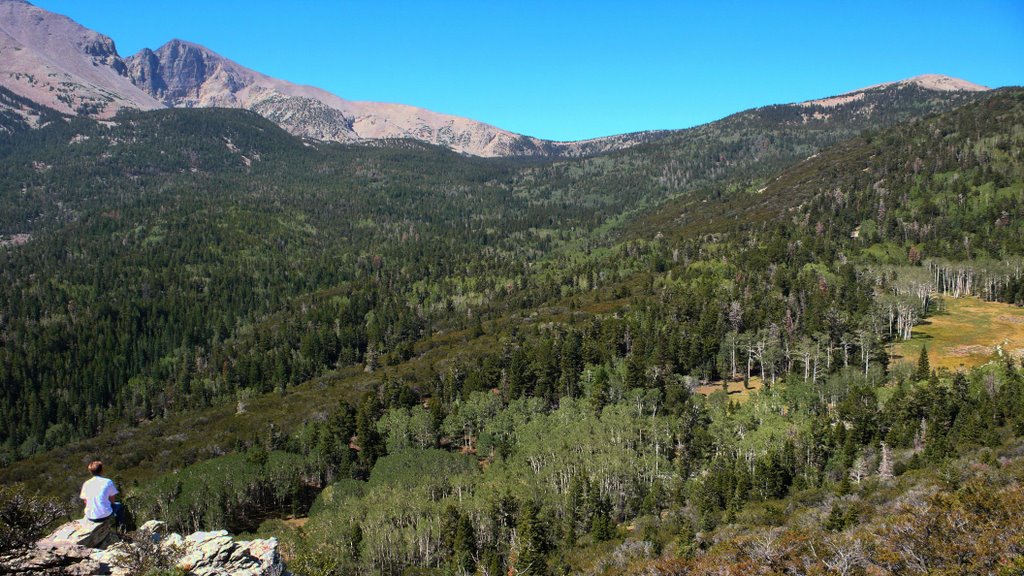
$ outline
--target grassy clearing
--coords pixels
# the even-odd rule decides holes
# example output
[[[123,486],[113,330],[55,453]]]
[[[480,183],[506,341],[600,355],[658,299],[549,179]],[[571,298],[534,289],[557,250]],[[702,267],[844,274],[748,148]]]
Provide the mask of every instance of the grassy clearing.
[[[1019,359],[1024,355],[1024,308],[997,302],[988,302],[975,298],[945,298],[941,300],[941,312],[929,317],[925,323],[915,328],[911,341],[898,343],[892,347],[893,362],[917,362],[922,346],[927,346],[930,364],[934,368],[967,369],[999,359],[1008,353]]]

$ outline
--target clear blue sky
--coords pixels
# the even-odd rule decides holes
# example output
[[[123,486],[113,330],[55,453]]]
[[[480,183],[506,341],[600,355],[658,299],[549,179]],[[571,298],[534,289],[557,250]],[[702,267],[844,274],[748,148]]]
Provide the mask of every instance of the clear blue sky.
[[[197,42],[248,67],[293,82],[318,86],[347,99],[398,102],[481,120],[512,131],[550,139],[577,139],[648,129],[689,127],[755,106],[805,100],[925,73],[945,74],[993,87],[1024,84],[1024,0],[980,1],[736,2],[507,0],[447,1],[249,0],[29,0],[43,8],[64,14],[114,39],[122,56],[178,38]]]

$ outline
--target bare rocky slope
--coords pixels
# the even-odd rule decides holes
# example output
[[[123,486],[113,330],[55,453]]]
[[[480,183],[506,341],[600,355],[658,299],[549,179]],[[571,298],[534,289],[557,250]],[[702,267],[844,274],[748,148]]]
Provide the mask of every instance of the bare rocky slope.
[[[147,110],[163,107],[161,103],[133,84],[127,74],[127,67],[117,53],[114,43],[110,38],[81,26],[68,18],[38,8],[22,0],[0,0],[0,84],[16,94],[64,113],[108,118],[124,107]]]

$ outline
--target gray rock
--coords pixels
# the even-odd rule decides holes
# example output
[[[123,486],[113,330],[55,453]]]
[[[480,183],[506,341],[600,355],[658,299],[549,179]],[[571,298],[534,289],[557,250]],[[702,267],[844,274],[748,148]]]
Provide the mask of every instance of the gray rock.
[[[113,529],[113,521],[95,522],[83,518],[69,522],[63,525],[41,541],[47,545],[69,545],[82,546],[88,548],[104,548],[118,540],[116,533]]]
[[[108,525],[81,520],[63,525],[48,537],[38,542],[36,547],[12,558],[0,559],[0,574],[89,576],[96,575],[123,576],[127,574],[126,569],[118,566],[119,557],[133,553],[140,554],[154,546],[182,549],[184,553],[177,564],[193,576],[282,576],[288,573],[278,551],[278,542],[275,538],[246,541],[236,541],[224,530],[194,533],[185,537],[175,533],[169,533],[164,522],[147,522],[138,530],[159,538],[151,544],[137,544],[131,541],[110,542],[108,538],[117,536]],[[92,542],[97,539],[107,547],[103,550],[80,543]],[[132,549],[141,545],[141,551]]]
[[[196,576],[280,576],[285,573],[285,567],[277,551],[278,542],[273,538],[264,540],[234,541],[223,531],[201,532],[190,535],[184,539],[186,554],[178,564]]]
[[[156,520],[151,520],[146,522],[141,526],[139,527],[139,531],[146,532],[152,534],[157,534],[161,535],[166,534],[168,530],[165,522]]]
[[[40,541],[35,548],[26,551],[13,558],[4,559],[0,560],[0,573],[4,574],[25,575],[44,575],[55,574],[75,576],[98,575],[110,574],[109,568],[90,557],[94,550],[83,546]]]

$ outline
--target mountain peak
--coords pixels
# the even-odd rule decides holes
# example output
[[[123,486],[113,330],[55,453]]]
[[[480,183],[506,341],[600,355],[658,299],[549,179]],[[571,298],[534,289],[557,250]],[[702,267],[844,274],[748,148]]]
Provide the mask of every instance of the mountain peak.
[[[133,83],[169,107],[239,106],[236,94],[250,82],[254,73],[200,45],[179,39],[172,39],[154,51],[146,48],[127,59],[128,75]]]
[[[658,131],[618,135],[576,142],[552,142],[510,132],[482,122],[407,105],[349,101],[321,89],[273,78],[231,60],[199,44],[176,37],[154,50],[146,48],[123,60],[109,37],[88,29],[65,17],[36,7],[23,0],[0,0],[0,85],[18,95],[64,113],[106,118],[123,108],[150,109],[166,107],[224,107],[251,109],[301,138],[342,142],[410,138],[475,156],[581,156],[626,148],[662,137],[668,132]],[[873,86],[833,97],[800,103],[798,107],[859,105],[860,99],[886,97],[886,89],[913,86],[925,90],[951,93],[987,90],[982,86],[943,75],[927,74],[900,81]]]
[[[907,85],[912,84],[926,89],[938,91],[986,91],[990,88],[964,80],[944,75],[936,74],[923,74],[898,82],[897,84]]]
[[[924,74],[902,80],[877,84],[861,88],[830,97],[806,101],[798,104],[805,107],[813,106],[833,107],[861,100],[870,92],[897,87],[915,86],[922,89],[939,92],[977,92],[990,90],[989,88],[960,79],[944,75],[934,74]]]
[[[21,0],[1,0],[0,6],[0,78],[4,78],[4,86],[19,95],[65,113],[109,117],[122,108],[154,109],[162,106],[127,79],[125,62],[118,56],[113,40],[103,34],[87,29],[67,17],[49,12]]]

